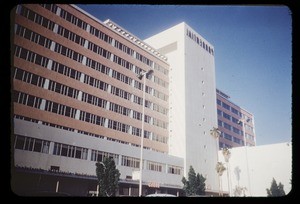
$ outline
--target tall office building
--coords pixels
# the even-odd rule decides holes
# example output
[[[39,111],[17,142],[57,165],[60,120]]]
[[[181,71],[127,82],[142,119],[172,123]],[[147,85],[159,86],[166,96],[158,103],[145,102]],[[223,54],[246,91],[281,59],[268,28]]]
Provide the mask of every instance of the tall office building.
[[[214,47],[206,40],[188,25],[184,22],[175,26],[153,36],[144,41],[156,48],[161,53],[167,57],[170,64],[170,88],[169,103],[170,109],[169,114],[170,122],[169,129],[170,133],[169,142],[169,154],[184,158],[184,175],[187,176],[190,165],[194,168],[196,172],[202,174],[206,179],[206,183],[207,191],[218,191],[218,179],[215,171],[215,167],[217,162],[218,140],[210,134],[212,129],[217,127],[216,94],[215,74],[214,53]]]
[[[219,148],[221,149],[226,147],[229,148],[243,146],[245,145],[250,146],[255,146],[256,144],[255,128],[254,123],[254,117],[251,113],[230,101],[230,96],[221,91],[218,89],[216,90],[217,98],[217,104],[218,124],[218,128],[221,132],[219,140]]]
[[[49,191],[64,192],[74,195],[85,196],[97,191],[96,162],[108,157],[114,158],[117,167],[121,174],[119,195],[138,195],[138,178],[135,177],[140,165],[141,136],[144,136],[143,173],[143,194],[158,192],[179,193],[182,188],[183,169],[189,163],[198,169],[204,168],[208,175],[211,170],[211,164],[216,162],[213,146],[213,140],[209,134],[209,128],[216,125],[216,114],[212,107],[215,103],[214,72],[212,49],[206,50],[209,44],[205,41],[206,49],[201,48],[190,35],[191,29],[189,28],[189,34],[182,36],[191,48],[201,52],[189,57],[190,60],[202,60],[196,70],[189,70],[190,65],[185,65],[187,78],[191,77],[189,81],[197,80],[179,88],[186,91],[187,102],[180,98],[177,102],[185,104],[184,112],[179,111],[179,106],[170,105],[169,86],[169,64],[166,57],[152,47],[110,20],[102,22],[74,5],[30,4],[16,6],[11,23],[12,45],[12,118],[12,147],[15,170],[13,175],[14,179],[13,192],[27,195],[37,191]],[[143,81],[136,75],[152,69],[154,74],[146,75],[145,104],[143,104]],[[171,89],[171,98],[184,96],[182,92],[176,94],[174,85]],[[186,136],[183,147],[175,147],[177,142],[184,141],[176,135]],[[145,106],[144,131],[142,133],[142,111]],[[177,131],[172,121],[183,125]],[[169,129],[173,132],[171,142],[169,147]],[[179,115],[169,110],[169,105],[179,112]],[[199,111],[198,102],[203,103],[203,108]],[[173,45],[183,48],[179,41]],[[173,80],[178,76],[172,73]],[[185,24],[179,25],[186,30]],[[180,85],[186,80],[180,79]],[[175,148],[181,153],[175,154]],[[181,119],[182,113],[187,115]],[[195,155],[196,162],[191,158]],[[201,90],[202,95],[195,90]],[[169,116],[172,122],[170,128]],[[195,100],[190,106],[186,105]]]

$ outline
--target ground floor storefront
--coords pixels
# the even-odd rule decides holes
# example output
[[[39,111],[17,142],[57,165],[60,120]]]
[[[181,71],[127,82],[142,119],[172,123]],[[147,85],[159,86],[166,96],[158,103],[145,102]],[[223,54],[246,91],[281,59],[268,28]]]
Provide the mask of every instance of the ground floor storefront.
[[[51,170],[33,169],[31,168],[15,167],[11,171],[11,188],[12,192],[18,196],[79,196],[81,197],[98,196],[98,192],[99,188],[96,176],[87,175]],[[142,187],[143,191],[143,196],[150,194],[157,193],[165,193],[172,194],[176,196],[182,196],[183,192],[180,187],[172,186],[164,186],[153,183],[144,183]],[[138,196],[139,192],[139,182],[135,180],[128,179],[124,180],[119,180],[119,188],[115,196]]]

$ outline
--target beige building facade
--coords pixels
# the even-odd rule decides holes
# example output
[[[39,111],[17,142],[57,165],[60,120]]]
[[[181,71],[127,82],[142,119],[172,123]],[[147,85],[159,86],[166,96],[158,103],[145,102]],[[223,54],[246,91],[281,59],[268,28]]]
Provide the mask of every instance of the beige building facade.
[[[20,177],[24,171],[35,179],[34,175],[40,176],[43,172],[49,186],[39,180],[38,185],[48,191],[55,190],[77,195],[89,195],[96,190],[95,163],[102,160],[106,157],[113,157],[121,175],[119,195],[137,195],[138,181],[132,176],[140,167],[141,136],[144,136],[143,151],[143,195],[155,192],[171,192],[177,195],[182,187],[181,180],[183,173],[183,159],[169,155],[168,137],[169,116],[169,64],[166,57],[150,46],[110,20],[102,22],[82,10],[75,5],[35,4],[27,4],[15,6],[15,14],[11,24],[12,44],[12,94],[13,120],[12,147],[14,154],[14,164]],[[28,186],[18,185],[15,190],[18,194],[29,194],[33,191],[37,191],[37,184],[32,186],[29,181]],[[71,181],[64,181],[65,177],[84,181],[80,192],[70,186]],[[152,69],[154,74],[145,76],[145,89],[143,81],[137,75]],[[145,90],[145,103],[143,104],[143,90]],[[144,122],[142,112],[143,106],[145,111]],[[142,123],[144,123],[144,132],[142,133]]]

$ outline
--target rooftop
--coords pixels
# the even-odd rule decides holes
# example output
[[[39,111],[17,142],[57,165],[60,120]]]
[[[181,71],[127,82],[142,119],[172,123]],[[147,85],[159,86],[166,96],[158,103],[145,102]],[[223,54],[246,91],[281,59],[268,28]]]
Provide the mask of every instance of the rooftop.
[[[140,39],[123,28],[109,19],[108,18],[105,22],[104,20],[104,25],[105,23],[108,27],[117,32],[123,36],[128,39],[135,44],[140,47],[154,55],[164,60],[165,62],[167,59],[167,57],[161,54],[154,48],[149,45]]]

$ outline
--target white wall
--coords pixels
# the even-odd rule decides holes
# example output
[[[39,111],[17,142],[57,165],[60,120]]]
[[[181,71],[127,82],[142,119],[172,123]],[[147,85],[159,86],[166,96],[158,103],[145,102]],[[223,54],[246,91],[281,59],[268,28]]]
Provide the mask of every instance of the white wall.
[[[207,186],[211,186],[212,190],[216,190],[218,186],[217,183],[216,174],[213,170],[215,167],[217,160],[217,146],[216,139],[210,135],[210,131],[213,127],[217,127],[216,95],[215,72],[214,57],[201,47],[194,41],[185,34],[185,48],[186,92],[186,138],[187,142],[186,146],[187,150],[187,163],[193,165],[197,171],[207,177]],[[186,24],[186,28],[199,36],[203,41],[205,39]],[[209,44],[206,40],[205,44]]]
[[[218,191],[218,181],[214,170],[217,160],[217,154],[218,150],[216,140],[210,135],[210,131],[213,127],[217,127],[216,99],[215,70],[214,57],[186,35],[187,28],[208,44],[210,44],[185,23],[181,23],[173,27],[149,38],[144,41],[157,49],[168,58],[170,66],[170,70],[169,74],[170,78],[170,112],[170,137],[169,141],[170,147],[169,154],[184,158],[185,176],[187,176],[190,166],[193,166],[196,172],[201,174],[207,178],[206,185],[211,190]]]
[[[25,121],[24,120],[14,119],[14,133],[25,136],[66,144],[87,148],[91,151],[91,149],[132,157],[139,158],[140,156],[140,148],[114,142],[68,131]],[[16,149],[14,155],[15,161],[15,165],[27,167],[38,168],[49,170],[51,166],[59,166],[61,171],[75,173],[79,173],[92,175],[96,175],[96,170],[95,161],[85,160],[49,154],[27,151]],[[143,175],[143,182],[155,182],[166,185],[173,185],[182,186],[182,175],[167,174],[167,169],[163,172],[159,172],[144,170]],[[144,150],[143,159],[145,160],[174,166],[183,167],[183,159],[166,154],[148,150]],[[121,174],[120,178],[124,179],[128,176],[132,176],[132,172],[140,168],[135,169],[131,167],[121,166],[120,163],[117,167]]]
[[[291,188],[292,168],[292,142],[285,142],[287,143],[282,143],[258,146],[249,147],[248,146],[246,150],[245,147],[238,147],[230,149],[231,153],[231,157],[229,160],[229,175],[231,183],[231,188],[229,189],[233,189],[237,186],[246,187],[248,191],[245,191],[246,196],[252,196],[256,197],[267,196],[267,187],[269,190],[273,177],[276,181],[278,185],[280,181],[284,185],[284,189],[286,194],[290,193]],[[228,185],[227,172],[225,171],[222,176],[223,190],[228,192]],[[239,181],[237,175],[234,170],[238,167],[240,170]],[[225,162],[221,151],[219,151],[219,155],[220,161]],[[248,160],[248,169],[247,167],[247,159]],[[248,170],[249,168],[249,175],[247,170]]]
[[[163,55],[167,56],[168,60],[170,64],[169,79],[170,79],[169,88],[170,92],[169,97],[169,129],[170,133],[169,138],[169,154],[172,155],[184,158],[186,157],[186,142],[185,138],[186,128],[186,118],[185,81],[185,70],[184,51],[185,53],[184,44],[184,30],[185,24],[181,23],[169,29],[151,37],[144,41],[160,51]]]

